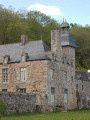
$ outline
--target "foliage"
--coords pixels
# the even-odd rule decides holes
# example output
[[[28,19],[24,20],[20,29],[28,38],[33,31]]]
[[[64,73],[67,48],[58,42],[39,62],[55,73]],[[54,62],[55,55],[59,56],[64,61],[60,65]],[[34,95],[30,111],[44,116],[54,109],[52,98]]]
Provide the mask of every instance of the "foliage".
[[[0,99],[0,114],[4,114],[6,110],[6,106],[3,101],[4,100]]]
[[[76,48],[76,67],[77,69],[83,71],[87,71],[85,70],[90,68],[90,27],[84,27],[80,26],[76,25],[78,26],[74,26],[70,29],[70,33],[74,35],[76,42],[77,47]]]
[[[10,9],[3,8],[1,5],[0,7],[0,44],[6,44],[20,42],[20,38],[21,34],[26,34],[28,36],[28,40],[30,41],[37,40],[41,40],[41,39],[47,44],[50,46],[50,38],[51,40],[50,34],[51,30],[55,29],[60,30],[60,25],[57,21],[53,19],[49,16],[47,16],[44,14],[36,11],[22,12],[16,11],[16,12],[12,9],[8,8]],[[83,27],[77,24],[70,23],[70,32],[75,38],[77,47],[76,48],[76,69],[78,70],[87,71],[87,69],[90,69],[90,26]]]
[[[17,114],[19,114],[19,107],[17,105],[15,108]]]

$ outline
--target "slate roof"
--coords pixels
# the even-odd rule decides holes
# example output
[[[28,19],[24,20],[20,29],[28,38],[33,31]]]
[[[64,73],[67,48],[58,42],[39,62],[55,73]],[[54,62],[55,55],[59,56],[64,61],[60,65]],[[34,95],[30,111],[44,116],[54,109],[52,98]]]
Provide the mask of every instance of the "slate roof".
[[[23,52],[28,54],[28,56],[27,61],[32,60],[40,60],[49,59],[48,56],[49,51],[48,53],[49,50],[50,52],[50,48],[41,40],[37,41],[33,41],[27,42],[24,46],[23,44],[23,47],[21,43],[10,44],[0,45],[0,63],[3,63],[3,57],[6,55],[10,56],[10,58],[9,62],[19,62],[21,60],[21,56]],[[75,43],[73,36],[66,31],[62,31],[64,32],[61,32],[61,40],[62,38],[61,45],[64,46],[70,46],[74,47],[76,46]]]
[[[85,72],[80,71],[76,71],[76,79],[81,80],[90,81],[90,74]]]
[[[69,46],[76,47],[75,41],[73,36],[67,31],[63,31],[62,33],[61,31],[61,38],[62,40],[61,45],[64,46]]]
[[[42,60],[40,59],[44,60],[42,59],[48,59],[47,54],[46,56],[47,52],[51,49],[41,40],[37,41],[34,41],[28,42],[23,46],[22,47],[21,43],[9,44],[4,45],[0,45],[0,63],[3,63],[3,56],[8,55],[10,56],[10,61],[8,62],[19,62],[21,59],[21,55],[23,52],[28,53],[28,57],[29,56],[27,60]]]

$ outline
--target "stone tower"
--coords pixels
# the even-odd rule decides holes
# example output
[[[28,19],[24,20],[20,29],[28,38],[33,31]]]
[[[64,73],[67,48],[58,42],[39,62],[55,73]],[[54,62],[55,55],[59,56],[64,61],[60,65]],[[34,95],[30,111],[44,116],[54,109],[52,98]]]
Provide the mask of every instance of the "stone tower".
[[[63,21],[62,25],[61,23],[61,30],[62,28],[61,35],[61,39],[62,43],[61,41],[62,51],[62,63],[63,79],[63,90],[64,88],[63,93],[64,91],[63,95],[64,94],[63,98],[64,102],[63,101],[64,106],[68,109],[72,109],[76,107],[76,90],[75,75],[75,46],[76,48],[74,37],[68,32],[69,26],[69,24],[65,21],[66,22]]]
[[[64,106],[65,109],[72,109],[76,107],[76,92],[75,75],[75,45],[76,47],[75,42],[73,36],[68,32],[69,26],[69,24],[65,21],[66,22],[62,21],[64,22],[61,25],[61,31],[57,30],[52,30],[51,33],[51,60],[49,64],[49,71],[48,73],[50,74],[48,80],[48,88],[49,104],[53,105],[54,106],[58,105],[63,106]]]

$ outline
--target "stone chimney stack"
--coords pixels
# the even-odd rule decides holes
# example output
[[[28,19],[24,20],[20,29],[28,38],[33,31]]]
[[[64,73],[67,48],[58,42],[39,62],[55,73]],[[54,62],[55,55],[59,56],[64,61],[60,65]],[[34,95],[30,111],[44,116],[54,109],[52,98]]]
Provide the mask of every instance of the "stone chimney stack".
[[[22,46],[26,44],[27,42],[28,37],[26,35],[22,34],[21,37],[21,44]]]
[[[53,55],[54,53],[54,57],[55,55],[58,59],[59,61],[60,59],[60,57],[62,54],[61,39],[61,32],[58,30],[52,30],[51,33],[51,51]]]

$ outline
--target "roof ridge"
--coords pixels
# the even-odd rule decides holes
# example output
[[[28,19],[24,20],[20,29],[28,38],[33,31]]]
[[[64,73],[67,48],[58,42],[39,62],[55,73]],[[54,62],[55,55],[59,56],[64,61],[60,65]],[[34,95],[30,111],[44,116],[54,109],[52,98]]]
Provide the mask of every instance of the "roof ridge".
[[[15,43],[5,44],[0,45],[1,46],[11,45],[15,44],[13,45],[17,44],[21,44],[21,42],[17,42],[19,43]],[[28,41],[27,43],[32,42],[43,41],[41,40],[36,40],[32,41]]]

